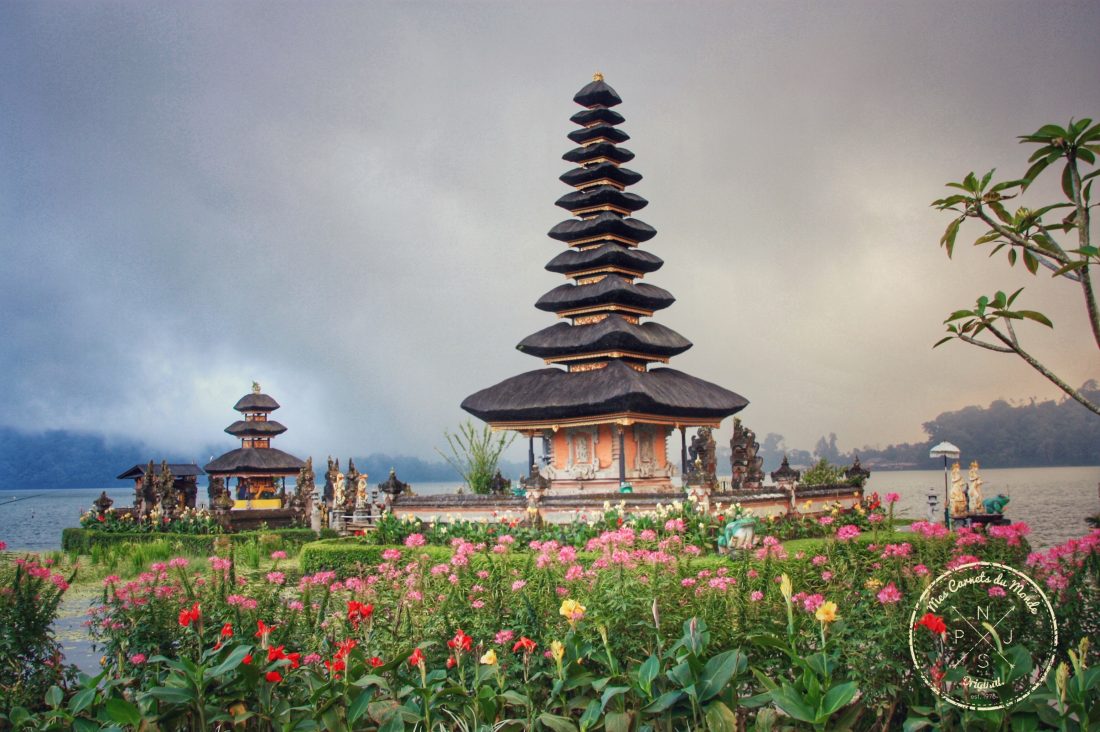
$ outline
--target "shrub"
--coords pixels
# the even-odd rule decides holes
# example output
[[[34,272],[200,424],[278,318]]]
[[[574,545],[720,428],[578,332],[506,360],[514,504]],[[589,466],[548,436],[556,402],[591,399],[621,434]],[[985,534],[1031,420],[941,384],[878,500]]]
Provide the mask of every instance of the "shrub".
[[[261,537],[278,537],[283,546],[296,546],[336,534],[327,529],[318,534],[310,529],[294,528],[244,532],[224,535],[214,535],[132,532],[103,532],[78,528],[65,528],[62,533],[62,550],[69,553],[92,554],[94,547],[105,547],[153,542],[164,542],[180,551],[186,551],[192,554],[214,554],[218,539],[225,539],[235,544],[248,542]]]

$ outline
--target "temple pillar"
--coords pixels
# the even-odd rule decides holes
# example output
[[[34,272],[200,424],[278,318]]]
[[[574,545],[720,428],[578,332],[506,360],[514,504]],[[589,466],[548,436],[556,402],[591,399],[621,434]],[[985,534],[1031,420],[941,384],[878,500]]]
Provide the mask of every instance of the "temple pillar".
[[[686,476],[688,475],[687,458],[686,427],[685,424],[680,426],[681,438],[681,472],[682,480],[686,480]]]
[[[626,460],[624,430],[623,425],[616,425],[618,436],[618,449],[619,457],[618,461],[619,467],[619,480],[621,485],[626,482]]]

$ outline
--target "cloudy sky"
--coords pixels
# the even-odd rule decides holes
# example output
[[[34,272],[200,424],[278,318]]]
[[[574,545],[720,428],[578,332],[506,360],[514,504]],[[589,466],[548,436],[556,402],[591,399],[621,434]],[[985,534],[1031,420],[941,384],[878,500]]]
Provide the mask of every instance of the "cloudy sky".
[[[632,189],[652,202],[640,217],[660,232],[646,247],[667,261],[648,279],[679,298],[657,318],[696,343],[673,366],[740,392],[752,402],[742,416],[760,435],[776,431],[800,448],[836,431],[842,448],[920,439],[922,421],[968,404],[1057,394],[1018,360],[954,343],[932,351],[947,313],[985,293],[1027,285],[1022,300],[1051,314],[1057,329],[1025,328],[1025,341],[1075,384],[1100,373],[1073,287],[1017,271],[964,243],[950,262],[936,244],[949,217],[928,207],[947,181],[994,167],[1007,178],[1022,175],[1028,152],[1014,138],[1047,123],[1100,114],[1100,4],[1093,2],[607,2],[111,3],[81,2],[0,3],[0,424],[29,431],[63,427],[143,439],[181,459],[225,437],[233,403],[256,380],[284,405],[278,417],[290,430],[277,444],[304,455],[392,452],[431,457],[443,431],[462,421],[461,399],[479,389],[542,364],[513,346],[554,319],[532,303],[562,280],[541,268],[562,246],[544,235],[565,213],[551,204],[562,193],[573,94],[599,69],[620,94],[641,183]],[[1036,185],[1033,204],[1053,193]]]

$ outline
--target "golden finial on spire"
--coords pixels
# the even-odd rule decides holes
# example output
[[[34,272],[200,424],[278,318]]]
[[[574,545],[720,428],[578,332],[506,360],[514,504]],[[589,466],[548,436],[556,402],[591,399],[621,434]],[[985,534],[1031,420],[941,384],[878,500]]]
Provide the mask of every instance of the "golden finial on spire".
[[[601,71],[596,71],[593,76],[593,81],[602,81],[604,80],[604,76]]]
[[[252,393],[257,394],[261,393],[261,388],[258,382],[254,381],[252,383]]]

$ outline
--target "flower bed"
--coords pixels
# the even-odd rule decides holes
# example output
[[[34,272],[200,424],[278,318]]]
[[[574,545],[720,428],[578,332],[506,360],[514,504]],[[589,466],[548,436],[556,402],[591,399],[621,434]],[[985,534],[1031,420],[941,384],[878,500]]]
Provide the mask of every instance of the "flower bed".
[[[276,536],[286,545],[300,545],[317,540],[319,534],[309,529],[274,529],[262,531],[240,532],[222,535],[208,534],[178,534],[167,532],[140,532],[102,531],[72,527],[62,530],[62,551],[84,554],[89,554],[94,546],[104,547],[136,543],[167,541],[177,545],[183,550],[193,553],[210,554],[214,552],[215,543],[220,539],[234,543],[241,543],[267,536]],[[332,535],[336,533],[325,529],[319,536]]]
[[[813,729],[911,727],[968,728],[976,718],[944,704],[919,682],[906,658],[910,607],[934,575],[977,557],[1030,569],[1057,602],[1065,665],[1039,693],[1010,711],[1039,723],[1096,713],[1100,676],[1089,671],[1096,652],[1081,644],[1100,617],[1096,590],[1100,567],[1100,532],[1047,552],[1028,555],[1025,525],[952,533],[919,521],[907,541],[872,541],[852,523],[838,527],[818,555],[788,548],[773,537],[735,559],[709,556],[680,536],[624,527],[595,536],[583,549],[535,539],[525,549],[508,533],[489,543],[453,539],[449,548],[427,546],[425,537],[411,536],[399,547],[378,547],[361,574],[340,579],[333,570],[310,571],[294,584],[277,563],[266,575],[244,580],[225,557],[190,563],[182,557],[156,566],[130,583],[110,576],[88,622],[103,651],[106,674],[96,685],[55,693],[53,710],[13,712],[22,724],[44,726],[47,720],[97,716],[128,727],[207,728],[230,721],[251,728],[457,729],[496,725],[497,729],[736,730],[738,714],[763,727],[780,722]],[[938,633],[937,619],[922,619],[921,632]]]

